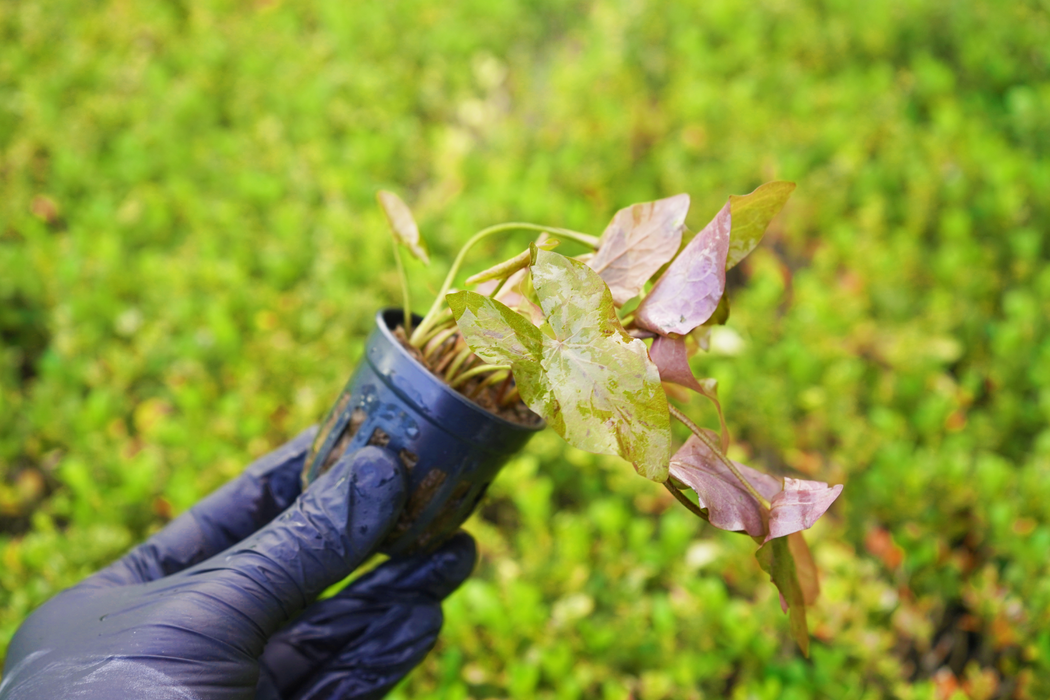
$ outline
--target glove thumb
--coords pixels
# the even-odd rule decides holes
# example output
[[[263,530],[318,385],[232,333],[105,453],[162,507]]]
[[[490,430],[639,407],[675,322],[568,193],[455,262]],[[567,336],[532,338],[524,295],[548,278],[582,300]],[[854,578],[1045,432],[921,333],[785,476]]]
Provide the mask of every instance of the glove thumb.
[[[346,577],[370,556],[395,523],[405,501],[406,482],[403,467],[389,451],[376,447],[366,447],[341,459],[297,499],[289,508],[263,528],[233,547],[186,572],[190,576],[203,576],[197,584],[218,587],[214,594],[230,603],[261,628],[262,642],[315,599],[322,591]]]

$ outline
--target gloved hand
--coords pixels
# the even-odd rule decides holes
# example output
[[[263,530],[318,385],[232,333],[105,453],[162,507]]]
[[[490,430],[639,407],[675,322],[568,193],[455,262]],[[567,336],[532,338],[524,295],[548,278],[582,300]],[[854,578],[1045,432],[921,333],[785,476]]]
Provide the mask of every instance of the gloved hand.
[[[300,496],[300,472],[313,435],[312,429],[249,467],[243,475],[212,494],[120,560],[46,603],[29,617],[11,641],[0,691],[0,700],[34,700],[147,698],[155,700],[378,698],[422,660],[435,641],[442,622],[441,601],[471,573],[476,555],[473,539],[462,532],[433,554],[392,560],[358,579],[335,597],[314,602],[317,595],[356,569],[393,526],[405,500],[405,480],[401,465],[388,451],[369,446],[343,459]]]

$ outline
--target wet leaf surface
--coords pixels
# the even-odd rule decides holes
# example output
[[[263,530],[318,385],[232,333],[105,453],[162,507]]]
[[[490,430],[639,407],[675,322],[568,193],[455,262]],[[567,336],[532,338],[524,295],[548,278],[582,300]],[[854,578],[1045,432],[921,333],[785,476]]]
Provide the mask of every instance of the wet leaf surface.
[[[827,510],[842,492],[843,485],[830,486],[823,482],[795,479],[785,476],[783,489],[770,500],[770,532],[766,540],[784,536],[810,528]]]
[[[765,542],[807,529],[823,515],[842,490],[842,484],[831,487],[822,482],[773,477],[734,461],[733,463],[757,492],[771,503],[768,512],[746,489],[705,443],[692,435],[671,459],[670,474],[685,483],[697,493],[702,508],[708,509],[710,522],[721,529],[744,532]]]
[[[510,364],[522,399],[571,445],[598,454],[617,454],[632,462],[641,475],[660,482],[666,479],[670,452],[670,423],[666,400],[656,367],[650,360],[644,343],[627,335],[616,317],[612,296],[602,279],[585,265],[555,253],[537,249],[532,269],[533,283],[546,321],[541,330],[503,304],[471,292],[457,292],[447,298],[465,338],[477,355],[488,362]]]
[[[709,522],[720,529],[745,532],[753,537],[764,538],[767,533],[767,517],[762,506],[745,488],[736,477],[697,436],[691,436],[675,454],[670,461],[670,474],[687,485],[697,493],[700,507],[708,510]],[[770,501],[781,489],[780,480],[739,463],[733,463],[763,497]]]

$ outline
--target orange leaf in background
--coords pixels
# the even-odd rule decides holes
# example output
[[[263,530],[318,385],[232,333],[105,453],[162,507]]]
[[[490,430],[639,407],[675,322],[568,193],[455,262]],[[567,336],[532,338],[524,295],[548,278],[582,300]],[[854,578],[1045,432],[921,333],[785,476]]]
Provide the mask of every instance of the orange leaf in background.
[[[886,529],[877,527],[870,530],[865,537],[865,547],[869,553],[877,558],[889,569],[893,570],[898,568],[904,561],[904,550],[894,543],[891,535]]]

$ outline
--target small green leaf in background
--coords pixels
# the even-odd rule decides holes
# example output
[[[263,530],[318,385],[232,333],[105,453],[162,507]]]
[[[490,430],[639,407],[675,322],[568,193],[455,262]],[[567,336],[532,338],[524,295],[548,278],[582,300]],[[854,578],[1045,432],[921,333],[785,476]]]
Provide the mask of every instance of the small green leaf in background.
[[[532,269],[533,281],[545,318],[542,331],[503,304],[473,292],[457,292],[447,297],[458,326],[473,351],[485,361],[510,365],[523,401],[572,446],[599,454],[617,454],[630,461],[644,477],[658,481],[666,480],[670,450],[670,419],[657,368],[649,359],[644,342],[630,337],[618,322],[610,291],[600,277],[583,263],[537,248]]]
[[[429,258],[425,243],[420,234],[416,223],[408,207],[399,196],[390,191],[380,190],[376,196],[389,224],[391,230],[396,240],[407,248],[413,256],[425,264],[429,264]]]
[[[731,269],[748,255],[760,242],[770,222],[783,207],[796,186],[794,182],[774,181],[762,185],[748,195],[731,195],[729,203],[732,220],[732,227],[726,269]]]
[[[602,235],[599,249],[589,263],[590,268],[598,272],[609,287],[616,306],[621,306],[639,293],[646,281],[674,256],[679,247],[690,202],[689,195],[684,193],[652,202],[638,203],[618,211]]]

